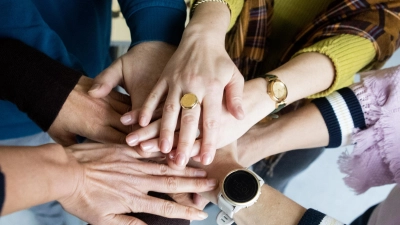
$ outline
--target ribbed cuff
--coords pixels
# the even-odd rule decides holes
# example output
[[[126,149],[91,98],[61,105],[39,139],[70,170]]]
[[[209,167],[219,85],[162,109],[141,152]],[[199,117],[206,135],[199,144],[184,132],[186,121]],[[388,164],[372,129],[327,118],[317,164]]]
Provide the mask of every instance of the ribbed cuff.
[[[363,112],[360,104],[354,93],[351,89],[347,88],[342,89],[333,93],[325,98],[319,98],[312,101],[318,108],[326,124],[328,130],[329,136],[329,143],[327,148],[331,148],[348,145],[352,143],[351,138],[354,128],[361,128],[361,129],[365,127],[365,120]]]
[[[345,34],[343,35],[335,36],[320,41],[309,47],[302,49],[293,56],[303,53],[310,52],[317,52],[325,55],[329,57],[334,65],[335,69],[335,79],[332,85],[326,90],[316,94],[309,96],[309,98],[313,98],[324,97],[341,88],[346,87],[352,84],[354,80],[354,75],[373,61],[376,54],[373,44],[370,40],[354,35]]]
[[[319,225],[321,221],[322,221],[325,216],[326,215],[322,213],[311,208],[305,212],[305,213],[298,224],[299,225]]]
[[[9,39],[0,39],[0,67],[2,71],[0,78],[0,98],[16,104],[19,109],[27,114],[43,131],[47,131],[57,116],[69,94],[75,86],[82,74],[65,66],[49,57],[43,53],[17,40]]]
[[[148,41],[160,41],[168,43],[174,45],[179,45],[184,29],[186,17],[186,10],[182,11],[181,9],[165,7],[155,6],[141,9],[130,15],[126,20],[127,24],[130,29],[131,33],[131,47],[140,43]]]
[[[303,216],[298,224],[299,225],[342,225],[344,224],[320,212],[310,208],[306,212]]]

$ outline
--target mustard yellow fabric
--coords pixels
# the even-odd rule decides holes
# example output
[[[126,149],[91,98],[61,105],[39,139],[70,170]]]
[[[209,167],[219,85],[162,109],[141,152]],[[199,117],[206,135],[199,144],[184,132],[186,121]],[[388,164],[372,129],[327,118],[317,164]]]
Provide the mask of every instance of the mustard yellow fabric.
[[[227,3],[231,12],[231,17],[230,24],[228,30],[228,31],[232,28],[236,21],[243,7],[244,1],[245,0],[225,0]],[[193,4],[195,4],[193,3],[198,1],[196,0],[191,0],[190,2],[192,7]],[[201,3],[204,4],[206,3]]]
[[[354,79],[354,75],[373,61],[375,57],[376,53],[372,42],[364,38],[353,35],[341,35],[323,40],[307,48],[301,50],[294,55],[296,55],[307,52],[318,52],[326,55],[331,59],[334,64],[336,72],[335,80],[330,88],[322,92],[310,96],[310,98],[323,97],[330,94],[334,91],[352,84]],[[284,52],[289,46],[291,41],[300,30],[314,19],[319,14],[326,9],[333,0],[309,0],[305,1],[293,0],[275,0],[274,11],[272,22],[272,31],[267,56],[265,61],[266,71],[269,71],[275,68]],[[230,4],[235,6],[231,8],[231,13],[237,15],[240,11],[235,5],[241,5],[242,0],[236,1],[232,0]],[[231,20],[231,24],[235,22]]]
[[[331,37],[320,41],[309,47],[303,49],[296,53],[294,56],[307,52],[318,52],[327,56],[332,60],[336,71],[336,77],[330,88],[322,92],[310,96],[310,98],[314,98],[323,97],[328,95],[336,90],[346,87],[352,84],[354,80],[354,75],[365,67],[374,60],[376,53],[372,42],[369,40],[358,36],[345,34],[343,35]]]

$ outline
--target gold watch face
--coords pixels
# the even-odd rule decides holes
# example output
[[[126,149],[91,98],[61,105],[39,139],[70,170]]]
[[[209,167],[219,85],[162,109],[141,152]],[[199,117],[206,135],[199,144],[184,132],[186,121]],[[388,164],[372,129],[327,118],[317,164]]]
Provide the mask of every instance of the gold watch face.
[[[272,87],[274,95],[279,101],[285,100],[287,96],[287,89],[284,83],[279,81],[275,81],[277,82],[274,82]]]

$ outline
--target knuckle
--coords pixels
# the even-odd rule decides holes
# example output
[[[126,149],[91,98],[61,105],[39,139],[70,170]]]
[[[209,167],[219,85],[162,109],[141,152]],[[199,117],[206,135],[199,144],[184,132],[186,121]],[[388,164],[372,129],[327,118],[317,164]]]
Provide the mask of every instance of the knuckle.
[[[164,164],[159,164],[159,173],[160,175],[164,175],[168,173],[168,166],[167,166]]]
[[[172,216],[175,209],[175,207],[173,203],[168,201],[163,202],[162,211],[165,216],[166,217],[170,217]]]
[[[222,85],[223,87],[222,83],[218,80],[212,80],[208,82],[207,85],[208,92],[215,93],[217,93],[222,90]]]
[[[182,118],[182,122],[186,124],[189,124],[197,122],[197,120],[195,116],[191,114],[186,114],[188,115],[184,115]]]
[[[194,210],[193,209],[189,207],[185,207],[185,213],[184,213],[187,219],[188,218],[192,218],[193,214],[194,214]]]
[[[177,179],[174,177],[166,177],[165,179],[167,190],[172,191],[176,191],[177,189],[178,184],[177,183]]]
[[[215,129],[219,127],[219,121],[215,119],[208,119],[204,121],[204,127],[207,129]]]
[[[206,186],[205,182],[207,182],[203,179],[195,179],[195,184],[196,188],[199,188],[200,189],[205,187]]]
[[[195,176],[195,169],[186,167],[184,171],[185,176],[187,177],[191,177]]]
[[[171,113],[177,112],[177,108],[178,108],[175,104],[171,103],[166,103],[164,106],[164,112]]]

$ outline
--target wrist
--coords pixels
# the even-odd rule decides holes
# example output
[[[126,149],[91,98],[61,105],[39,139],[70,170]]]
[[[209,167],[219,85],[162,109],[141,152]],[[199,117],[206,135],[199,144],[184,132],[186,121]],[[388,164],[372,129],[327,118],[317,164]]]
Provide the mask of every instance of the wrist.
[[[229,26],[230,20],[230,11],[228,6],[219,2],[204,2],[196,7],[195,13],[193,15],[184,32],[183,37],[190,36],[198,36],[202,38],[211,39],[211,38],[218,41],[218,43],[224,44],[225,40],[225,36]]]

